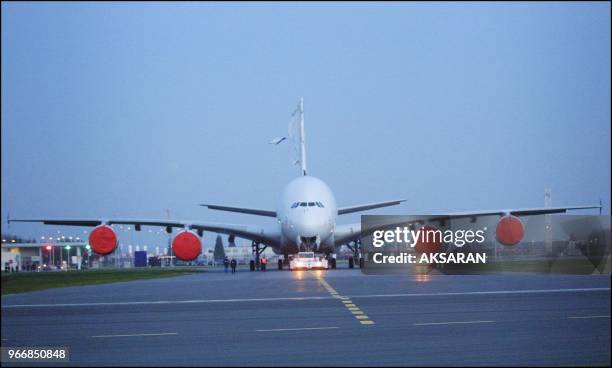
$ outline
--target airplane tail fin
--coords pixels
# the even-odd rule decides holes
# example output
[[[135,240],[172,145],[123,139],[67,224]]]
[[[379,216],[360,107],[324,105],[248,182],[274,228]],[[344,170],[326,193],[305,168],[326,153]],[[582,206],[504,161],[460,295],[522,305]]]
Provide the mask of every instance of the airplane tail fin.
[[[289,137],[293,139],[298,144],[299,156],[295,163],[299,163],[301,170],[301,175],[306,176],[307,174],[305,140],[304,121],[303,98],[300,98],[300,102],[292,114],[292,120],[289,126]],[[294,119],[298,113],[299,115],[299,119]]]
[[[288,129],[288,137],[278,137],[269,142],[270,144],[277,145],[289,138],[296,144],[297,158],[293,163],[295,165],[300,164],[300,173],[303,177],[307,175],[306,157],[305,140],[304,125],[303,102],[303,98],[300,98],[300,102],[292,113]]]

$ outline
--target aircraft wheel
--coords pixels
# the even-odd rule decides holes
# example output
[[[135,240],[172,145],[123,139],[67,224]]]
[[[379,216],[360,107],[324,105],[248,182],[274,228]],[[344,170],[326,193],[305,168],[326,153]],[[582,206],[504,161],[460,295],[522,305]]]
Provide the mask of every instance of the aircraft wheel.
[[[278,268],[279,270],[283,270],[283,261],[284,260],[280,259],[278,261]]]
[[[354,261],[353,257],[349,257],[348,264],[349,269],[353,269],[354,267]]]

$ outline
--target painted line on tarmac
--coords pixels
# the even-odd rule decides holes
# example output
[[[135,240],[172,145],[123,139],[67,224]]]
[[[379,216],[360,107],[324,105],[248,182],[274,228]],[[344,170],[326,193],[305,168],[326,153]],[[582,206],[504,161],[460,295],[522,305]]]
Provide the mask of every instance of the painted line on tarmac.
[[[255,298],[233,299],[209,299],[187,300],[172,300],[150,301],[117,302],[104,302],[82,303],[69,303],[47,304],[31,304],[9,305],[2,305],[2,309],[21,308],[70,307],[101,306],[120,306],[143,305],[154,305],[177,304],[192,304],[215,303],[249,302],[285,301],[323,300],[334,299],[331,297],[326,296],[322,297],[290,297],[268,298]]]
[[[344,297],[337,292],[322,276],[318,275],[316,277],[321,284],[333,297],[341,300],[344,306],[348,309],[361,325],[374,325],[375,323],[374,321],[370,320],[368,316],[355,305],[348,297]]]
[[[340,327],[311,327],[307,328],[291,328],[271,329],[265,329],[255,330],[258,332],[268,332],[287,331],[292,331],[313,330],[322,330],[333,329],[337,329]]]
[[[600,318],[609,318],[612,316],[608,315],[595,315],[593,316],[572,316],[567,318],[570,319],[583,319]]]
[[[120,302],[67,303],[47,304],[22,304],[6,305],[4,299],[1,309],[36,308],[69,307],[119,306],[144,305],[186,304],[222,303],[245,302],[293,301],[325,300],[338,299],[352,304],[351,298],[366,298],[421,297],[476,295],[498,295],[521,294],[556,293],[593,292],[610,291],[610,288],[573,288],[571,289],[549,289],[527,290],[476,291],[474,292],[456,292],[422,293],[390,294],[372,294],[345,296],[340,295],[336,296],[289,297],[267,298],[216,299],[178,300],[144,301]]]
[[[123,337],[132,337],[153,336],[161,336],[174,335],[178,335],[178,333],[174,332],[172,333],[158,333],[138,334],[131,334],[111,335],[102,335],[90,336],[93,338],[104,338]]]
[[[368,298],[401,297],[417,297],[440,296],[451,296],[474,295],[499,295],[522,294],[556,293],[583,292],[591,292],[610,291],[612,288],[571,288],[567,289],[537,289],[515,290],[482,291],[466,292],[450,292],[428,293],[414,293],[392,294],[374,294],[358,295],[350,296],[353,298]]]
[[[415,323],[412,325],[418,326],[439,325],[463,324],[472,324],[489,323],[493,323],[496,321],[456,321],[452,322],[441,322],[421,323]]]

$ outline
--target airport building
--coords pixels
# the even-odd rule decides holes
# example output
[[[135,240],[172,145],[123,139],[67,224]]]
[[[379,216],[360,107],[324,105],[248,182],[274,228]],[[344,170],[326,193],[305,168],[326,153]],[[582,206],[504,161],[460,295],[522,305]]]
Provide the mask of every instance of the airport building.
[[[134,267],[134,253],[140,251],[146,251],[147,265],[151,265],[148,260],[154,256],[162,260],[162,265],[170,265],[170,262],[182,265],[183,263],[174,259],[173,255],[168,254],[168,247],[159,247],[135,246],[123,244],[119,244],[115,252],[105,256],[101,256],[92,253],[87,242],[81,241],[58,241],[34,243],[17,242],[13,239],[3,239],[2,246],[2,271],[26,271],[52,269],[64,269],[85,267],[89,268],[112,267],[127,268]],[[225,245],[223,250],[228,259],[236,259],[239,264],[248,264],[254,257],[251,245],[244,243],[233,246]],[[214,247],[212,248],[204,248],[196,261],[188,263],[191,265],[214,265]],[[270,262],[275,262],[278,257],[270,247],[261,254],[266,256]]]
[[[88,262],[89,250],[89,245],[84,242],[33,243],[19,243],[11,241],[3,241],[1,248],[2,271],[18,271],[35,270],[55,267],[65,268],[74,266],[78,268],[83,261]]]

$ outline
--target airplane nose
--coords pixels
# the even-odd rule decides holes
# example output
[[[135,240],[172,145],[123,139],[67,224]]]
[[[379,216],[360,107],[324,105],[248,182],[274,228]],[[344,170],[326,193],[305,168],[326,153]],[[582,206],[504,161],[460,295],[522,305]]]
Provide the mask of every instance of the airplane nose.
[[[309,216],[303,218],[302,221],[297,222],[294,224],[295,230],[300,236],[309,237],[313,237],[319,235],[327,235],[321,233],[325,231],[327,223],[322,219],[314,217]]]

